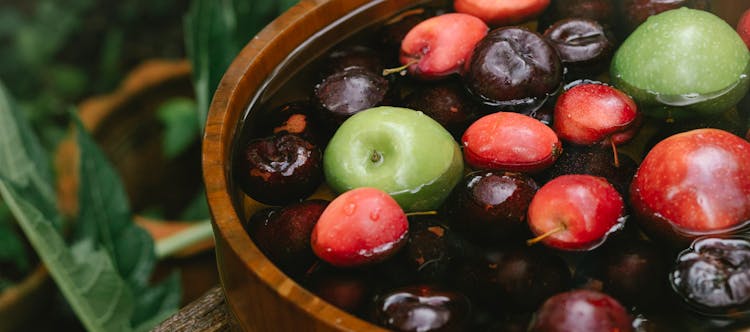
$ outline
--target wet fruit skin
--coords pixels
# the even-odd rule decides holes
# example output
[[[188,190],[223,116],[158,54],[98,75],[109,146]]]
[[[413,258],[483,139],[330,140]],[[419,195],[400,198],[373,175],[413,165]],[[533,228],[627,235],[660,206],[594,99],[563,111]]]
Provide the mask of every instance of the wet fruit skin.
[[[747,319],[750,312],[750,247],[750,241],[744,237],[737,237],[717,238],[709,237],[697,240],[691,247],[680,254],[675,265],[669,275],[669,280],[673,290],[692,310],[700,314],[720,318]]]
[[[322,213],[312,232],[311,239],[311,245],[314,252],[321,259],[334,266],[341,267],[352,267],[370,264],[382,261],[392,256],[401,249],[407,240],[408,226],[407,217],[397,202],[386,193],[379,189],[363,187],[348,191],[336,197]]]
[[[666,279],[668,267],[663,248],[659,247],[654,243],[640,239],[623,239],[612,243],[607,243],[603,248],[597,264],[604,292],[613,296],[624,304],[637,306],[641,308],[654,309],[662,309],[666,296],[667,284]]]
[[[740,19],[737,24],[737,28],[736,29],[738,33],[749,49],[750,47],[750,8],[741,15]]]
[[[552,166],[540,175],[542,179],[540,182],[545,182],[565,174],[586,174],[606,178],[623,197],[627,197],[631,181],[637,169],[638,165],[633,159],[622,153],[618,153],[618,158],[619,166],[615,166],[613,154],[611,148],[599,146],[581,146],[569,145],[564,145],[563,152]]]
[[[282,134],[250,141],[240,150],[237,162],[236,173],[241,189],[250,197],[262,203],[272,205],[281,205],[305,198],[313,192],[323,181],[322,162],[322,153],[317,146],[294,134]]]
[[[541,242],[550,247],[565,250],[589,250],[603,243],[609,233],[622,227],[624,208],[623,199],[610,183],[606,179],[589,175],[572,174],[560,176],[548,182],[538,190],[529,207],[528,214],[529,227],[536,236],[548,235],[541,238]]]
[[[351,116],[363,110],[378,106],[386,99],[389,88],[389,82],[379,73],[375,73],[361,67],[354,67],[349,69],[332,73],[315,86],[314,99],[319,109],[319,119],[331,128],[335,128]]]
[[[745,224],[750,218],[750,142],[727,132],[717,129],[697,129],[671,136],[655,145],[643,160],[631,184],[630,199],[636,218],[642,227],[658,238],[672,242],[684,242],[701,235],[728,233]]]
[[[526,212],[533,197],[539,187],[535,181],[530,177],[521,173],[517,173],[497,171],[476,171],[466,175],[447,201],[444,208],[452,228],[478,243],[495,244],[512,239],[522,234],[526,229]]]
[[[652,16],[635,30],[621,45],[615,53],[610,66],[610,74],[613,85],[633,98],[643,113],[655,117],[670,119],[711,116],[722,113],[736,105],[749,89],[750,81],[747,77],[750,61],[750,52],[736,32],[722,19],[710,13],[686,8],[680,8]],[[714,61],[715,57],[723,61]]]
[[[422,112],[435,120],[448,130],[455,138],[460,138],[463,133],[472,121],[476,119],[477,106],[459,82],[451,80],[442,80],[431,84],[422,84],[412,93],[405,98],[404,103],[405,107]]]
[[[543,32],[551,25],[557,21],[574,17],[579,18],[595,20],[608,28],[613,28],[616,24],[617,18],[615,14],[615,1],[607,0],[554,0],[541,16],[539,20],[539,32]]]
[[[519,27],[505,27],[492,30],[476,46],[472,55],[464,80],[467,87],[474,95],[488,105],[500,105],[507,102],[544,96],[553,92],[559,87],[562,77],[562,65],[556,50],[540,35]]]
[[[606,294],[588,290],[575,290],[551,296],[537,312],[530,325],[528,331],[532,332],[539,331],[555,332],[560,331],[618,331],[622,332],[633,331],[632,318],[621,304]]]
[[[400,55],[399,59],[402,65],[408,65],[409,74],[420,79],[431,80],[443,78],[452,74],[462,74],[476,44],[480,40],[487,34],[488,28],[486,24],[478,18],[467,14],[457,13],[448,13],[429,18],[414,26],[404,38],[401,44]]]
[[[618,145],[629,141],[634,135],[640,122],[640,114],[634,101],[624,93],[612,87],[601,84],[579,84],[566,91],[559,97],[555,106],[553,128],[560,139],[579,145],[610,144],[610,142]]]
[[[247,225],[249,234],[258,247],[265,253],[272,262],[288,273],[296,274],[304,271],[314,264],[316,258],[310,246],[310,239],[313,228],[322,213],[328,204],[326,200],[315,199],[291,204],[276,210],[267,211],[262,210],[252,217]]]
[[[465,159],[468,164],[475,169],[499,170],[523,172],[538,172],[550,166],[562,152],[562,145],[559,139],[552,129],[535,119],[522,114],[507,112],[499,112],[482,117],[474,122],[466,131],[462,138]]]
[[[685,6],[696,9],[705,10],[710,10],[710,1],[704,0],[625,0],[617,2],[619,5],[618,9],[621,14],[620,16],[622,33],[626,34],[632,32],[637,27],[648,19],[648,17],[670,10]]]
[[[556,22],[544,32],[544,36],[559,53],[563,65],[566,69],[565,80],[568,81],[588,77],[593,77],[607,70],[616,45],[612,36],[602,25],[593,20],[578,18],[571,18]]]
[[[467,325],[471,310],[470,304],[467,298],[460,293],[438,289],[432,286],[422,285],[401,288],[379,295],[376,300],[372,319],[382,326],[395,331],[447,331],[464,331]]]
[[[527,0],[505,1],[467,0],[454,0],[454,7],[457,12],[469,14],[478,17],[491,26],[504,26],[522,23],[530,20],[540,15],[550,4],[550,0]]]

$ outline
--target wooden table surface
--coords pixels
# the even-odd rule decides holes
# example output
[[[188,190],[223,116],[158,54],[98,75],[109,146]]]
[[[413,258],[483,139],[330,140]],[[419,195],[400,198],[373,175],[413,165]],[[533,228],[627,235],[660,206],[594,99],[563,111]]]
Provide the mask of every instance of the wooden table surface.
[[[202,296],[185,307],[153,329],[152,332],[171,332],[175,331],[198,332],[241,332],[226,304],[223,292],[220,286],[216,286],[208,291]]]

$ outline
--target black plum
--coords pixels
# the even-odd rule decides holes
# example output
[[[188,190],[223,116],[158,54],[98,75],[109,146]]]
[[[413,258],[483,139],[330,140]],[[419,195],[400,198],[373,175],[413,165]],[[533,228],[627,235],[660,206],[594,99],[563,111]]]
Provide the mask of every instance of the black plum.
[[[577,18],[571,18],[557,22],[544,32],[544,36],[558,52],[563,65],[566,69],[565,80],[573,80],[588,77],[593,77],[607,70],[615,48],[613,37],[601,24],[593,20]]]
[[[460,293],[442,290],[433,286],[422,285],[400,288],[378,296],[376,302],[373,314],[373,320],[385,327],[397,331],[464,331],[469,321],[471,306],[467,298]]]

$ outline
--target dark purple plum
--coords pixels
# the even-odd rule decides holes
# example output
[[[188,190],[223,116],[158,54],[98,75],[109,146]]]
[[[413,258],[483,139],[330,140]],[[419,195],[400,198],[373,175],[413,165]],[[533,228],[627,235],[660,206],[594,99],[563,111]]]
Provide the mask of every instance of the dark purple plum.
[[[385,67],[379,54],[367,46],[361,45],[348,45],[336,49],[329,53],[324,62],[324,68],[322,71],[323,77],[336,73],[356,68],[359,68],[379,75]]]
[[[350,69],[333,73],[317,84],[314,90],[314,100],[319,109],[319,118],[333,130],[349,117],[365,109],[381,105],[387,98],[389,83],[380,73],[374,73],[358,66]]]
[[[569,81],[587,77],[593,77],[607,70],[615,48],[615,43],[612,35],[597,21],[579,18],[569,18],[557,22],[551,26],[544,32],[544,36],[558,52],[563,65],[566,70],[565,79]]]
[[[299,100],[283,104],[273,109],[264,117],[262,121],[257,121],[256,130],[258,133],[258,137],[265,137],[277,134],[288,133],[298,135],[309,141],[322,146],[326,144],[320,124],[314,118],[315,108],[308,100]]]
[[[633,319],[625,308],[615,299],[603,293],[589,290],[574,290],[555,295],[546,300],[536,313],[528,329],[529,332],[542,331],[548,332],[577,331],[613,331],[624,332],[633,331],[632,323]]]
[[[616,1],[608,0],[553,0],[540,18],[538,28],[541,33],[555,22],[569,18],[580,18],[594,20],[612,29],[617,23],[616,9],[615,7]]]
[[[565,145],[562,153],[554,164],[541,177],[545,182],[562,175],[571,174],[586,174],[606,178],[617,190],[621,195],[626,196],[629,187],[637,168],[636,162],[628,156],[622,153],[618,153],[618,160],[619,166],[615,166],[614,156],[612,150],[608,148],[596,146],[587,146]]]
[[[466,175],[462,181],[456,187],[444,205],[444,209],[451,227],[462,234],[468,239],[485,244],[496,244],[500,241],[511,239],[526,232],[526,212],[533,197],[539,187],[532,178],[522,173],[495,171],[476,171]]]
[[[488,105],[500,108],[500,110],[510,110],[528,108],[530,104],[538,108],[548,96],[556,91],[561,84],[563,68],[557,52],[541,35],[519,27],[504,27],[490,31],[476,46],[470,61],[468,69],[464,76],[465,84],[471,93]]]
[[[416,90],[405,98],[404,103],[405,107],[420,111],[429,116],[445,127],[454,137],[459,138],[476,117],[477,106],[473,99],[467,93],[463,86],[458,82],[451,80],[443,80],[433,84],[424,83],[418,86]]]
[[[688,307],[698,314],[720,318],[728,318],[746,321],[750,316],[750,240],[744,237],[716,238],[709,237],[696,240],[691,247],[680,254],[675,265],[669,275],[669,280],[673,290]]]
[[[361,315],[367,308],[374,294],[373,281],[366,273],[360,270],[352,269],[340,269],[321,263],[310,270],[302,282],[306,288],[327,302],[343,310],[356,315]]]
[[[439,289],[433,286],[422,285],[400,288],[377,296],[372,316],[374,321],[382,326],[395,331],[464,331],[468,325],[471,312],[471,306],[467,298],[461,293]]]
[[[272,261],[284,271],[292,275],[297,275],[311,267],[316,260],[310,244],[310,238],[313,227],[329,202],[325,200],[315,199],[291,204],[279,209],[266,209],[258,211],[247,224],[248,233],[262,252]]]
[[[241,188],[248,196],[262,203],[270,205],[282,205],[302,199],[310,195],[323,182],[322,161],[322,152],[318,146],[294,134],[281,134],[264,138],[252,140],[244,145],[239,151],[234,170]]]
[[[704,10],[710,10],[710,0],[623,0],[617,2],[619,5],[618,9],[620,20],[620,25],[619,30],[623,37],[628,35],[649,17],[665,11],[685,6],[690,8]]]

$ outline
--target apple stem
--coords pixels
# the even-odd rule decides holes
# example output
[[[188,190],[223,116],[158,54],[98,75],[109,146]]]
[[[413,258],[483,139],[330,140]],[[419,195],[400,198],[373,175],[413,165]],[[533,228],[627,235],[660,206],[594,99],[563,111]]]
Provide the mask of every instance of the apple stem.
[[[566,229],[565,225],[561,225],[549,231],[534,238],[527,240],[527,245],[530,246],[535,244],[554,234],[562,231]]]
[[[433,210],[431,211],[423,211],[411,212],[404,214],[408,217],[415,216],[422,216],[433,215],[437,215],[438,213],[438,212]]]
[[[611,139],[610,138],[610,142],[612,147],[613,154],[614,166],[617,168],[619,168],[619,159],[615,142]]]
[[[376,163],[382,160],[382,155],[377,150],[373,150],[371,155],[370,158],[371,162]]]
[[[407,69],[410,66],[420,61],[418,60],[420,59],[413,59],[404,65],[399,67],[393,68],[384,69],[382,72],[382,76],[387,76],[391,74],[398,73],[400,73]]]

